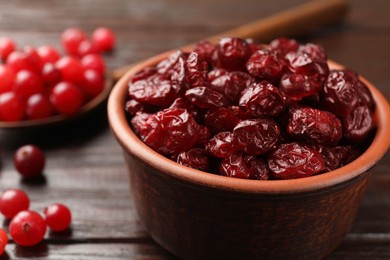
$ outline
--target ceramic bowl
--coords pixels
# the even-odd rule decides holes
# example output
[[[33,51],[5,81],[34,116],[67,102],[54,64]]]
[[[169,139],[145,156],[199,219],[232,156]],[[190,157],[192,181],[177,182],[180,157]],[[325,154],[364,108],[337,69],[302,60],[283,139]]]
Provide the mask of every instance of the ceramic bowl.
[[[165,53],[141,63],[129,71],[114,87],[108,102],[108,112],[110,127],[122,149],[130,178],[130,189],[141,221],[153,239],[165,248],[181,258],[190,259],[320,259],[329,254],[341,243],[351,227],[372,169],[388,150],[390,142],[390,109],[385,97],[370,83],[362,78],[371,91],[377,105],[375,116],[377,130],[371,145],[359,158],[347,165],[331,172],[305,178],[289,180],[264,181],[235,179],[203,172],[180,165],[168,159],[149,148],[134,134],[127,121],[124,109],[124,104],[127,97],[127,83],[134,73],[147,66],[153,66],[170,53]],[[342,66],[329,61],[330,68],[342,68]]]

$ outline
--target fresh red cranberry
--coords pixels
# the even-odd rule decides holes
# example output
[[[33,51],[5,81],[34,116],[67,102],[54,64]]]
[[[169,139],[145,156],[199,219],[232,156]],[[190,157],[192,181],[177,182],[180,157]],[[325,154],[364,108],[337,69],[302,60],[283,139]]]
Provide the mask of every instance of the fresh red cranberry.
[[[98,51],[103,52],[107,51],[111,51],[115,48],[116,38],[114,32],[110,29],[105,27],[99,27],[93,32],[92,36],[92,40]]]
[[[14,217],[10,223],[9,227],[9,231],[11,236],[16,244],[23,246],[32,246],[37,244],[42,241],[46,232],[46,225],[45,221],[40,214],[34,211],[27,210],[20,212]]]
[[[69,208],[65,205],[60,203],[55,203],[45,208],[44,213],[47,226],[52,230],[58,232],[66,230],[69,226],[71,222],[71,212]]]
[[[72,83],[77,84],[81,82],[83,77],[83,68],[79,59],[69,56],[62,56],[55,64],[55,66],[61,73],[62,80],[68,82]]]
[[[29,208],[30,202],[28,195],[23,191],[18,189],[10,189],[3,192],[0,197],[0,211],[6,218],[11,219],[20,212]]]
[[[84,71],[83,76],[82,84],[80,86],[88,98],[92,98],[96,96],[102,92],[104,88],[105,84],[104,78],[103,78],[101,74],[94,70],[89,69]]]
[[[222,68],[231,71],[245,71],[245,65],[251,53],[251,49],[246,41],[242,39],[230,37],[225,37],[220,40],[216,46],[216,67]]]
[[[30,96],[28,100],[27,101],[26,114],[28,119],[41,119],[49,117],[53,115],[54,111],[53,107],[49,99],[46,95],[42,94],[35,94],[31,96]]]
[[[14,155],[14,163],[15,167],[20,174],[24,177],[29,178],[33,178],[41,175],[45,165],[45,158],[44,154],[40,148],[34,145],[24,145],[17,150]]]
[[[27,54],[21,51],[14,51],[8,55],[6,62],[6,65],[16,73],[22,70],[26,70],[35,71],[36,69]]]
[[[269,45],[269,48],[270,50],[279,54],[283,57],[288,53],[291,52],[297,52],[299,47],[299,43],[295,40],[294,39],[282,38],[278,38],[273,40],[272,40]]]
[[[269,178],[268,175],[269,170],[267,164],[263,160],[258,158],[254,156],[250,156],[240,153],[234,153],[228,157],[223,160],[220,165],[220,173],[221,175],[235,178],[248,179],[266,180]]]
[[[13,39],[12,39],[8,37],[1,37],[0,40],[0,58],[4,61],[6,60],[10,53],[11,53],[16,50],[16,45]]]
[[[37,53],[39,56],[43,64],[52,63],[54,64],[55,63],[59,60],[61,56],[57,50],[57,49],[52,46],[48,45],[44,45],[37,48]]]
[[[209,109],[206,113],[204,117],[204,123],[207,128],[213,133],[217,133],[225,131],[232,131],[234,127],[238,124],[240,120],[234,113],[234,112],[229,109],[224,107],[220,107],[220,108],[213,109]]]
[[[90,54],[98,54],[99,52],[99,51],[95,43],[90,41],[91,40],[85,40],[81,42],[78,47],[77,53],[79,57],[83,57]]]
[[[238,149],[250,155],[258,155],[263,154],[271,149],[278,139],[280,132],[280,128],[274,121],[270,119],[265,119],[260,118],[256,119],[251,119],[242,121],[238,124],[236,126],[233,131],[233,145]]]
[[[23,53],[24,53],[30,65],[30,67],[29,69],[33,72],[39,74],[41,71],[44,64],[37,52],[37,51],[34,47],[30,46],[25,46],[23,49]]]
[[[207,171],[209,166],[209,162],[208,158],[204,149],[198,148],[193,148],[188,151],[179,153],[178,157],[177,158],[177,163],[199,170],[203,171]]]
[[[55,85],[51,93],[50,99],[55,109],[60,113],[64,115],[69,116],[73,115],[78,112],[81,108],[83,104],[84,97],[80,89],[75,85],[71,83],[63,81]]]
[[[191,148],[198,142],[199,134],[201,127],[196,122],[194,118],[184,109],[166,109],[156,113],[147,118],[146,122],[140,126],[139,132],[141,139],[151,148],[165,155],[174,154],[189,150]]]
[[[274,178],[279,179],[292,179],[306,177],[322,172],[325,168],[325,163],[323,158],[321,154],[316,150],[308,146],[297,143],[280,144],[276,149],[272,151],[268,157],[268,162],[270,173]]]
[[[208,153],[215,157],[222,158],[226,158],[228,157],[237,150],[234,146],[232,142],[233,138],[233,134],[230,132],[220,132],[212,137],[205,145],[205,148]]]
[[[6,245],[8,244],[8,236],[5,230],[1,228],[0,229],[0,256],[4,253]]]
[[[365,105],[355,107],[350,114],[343,119],[343,132],[344,136],[349,142],[354,143],[363,143],[368,137],[374,127],[374,121],[372,111]]]
[[[268,80],[273,82],[277,82],[281,75],[283,71],[284,67],[284,60],[275,52],[270,51],[266,50],[259,50],[251,55],[246,65],[248,72],[253,76],[257,77],[262,80]]]
[[[1,81],[0,88],[0,94],[3,93],[11,91],[13,87],[16,77],[16,75],[14,71],[7,66],[0,64],[0,83]]]
[[[80,43],[87,39],[87,35],[82,29],[78,28],[68,28],[62,33],[61,38],[62,44],[66,52],[70,55],[76,55],[78,54],[78,50]]]
[[[32,95],[40,93],[41,94],[45,92],[44,86],[40,76],[35,73],[28,70],[22,70],[17,73],[17,74],[15,82],[13,87],[13,91],[18,94],[22,96],[23,98],[27,100]]]
[[[185,96],[188,101],[197,106],[200,108],[214,108],[227,106],[229,103],[227,99],[220,93],[213,90],[209,88],[205,87],[201,86],[203,87],[195,87],[190,89],[185,92]]]
[[[87,54],[89,55],[85,55],[81,60],[81,64],[84,69],[87,70],[89,69],[97,71],[102,77],[104,77],[105,71],[105,63],[103,59],[100,55],[94,54]]]
[[[24,118],[25,112],[26,104],[23,98],[18,94],[14,92],[6,92],[2,94],[0,94],[0,120],[7,121],[20,121]]]
[[[239,101],[239,106],[245,107],[246,110],[251,112],[254,116],[258,117],[263,116],[277,116],[286,109],[287,103],[287,98],[285,94],[273,85],[267,81],[263,81],[246,88],[242,93],[242,95]]]
[[[54,64],[50,63],[46,63],[42,68],[41,77],[45,86],[49,88],[53,87],[54,86],[59,83],[62,79],[61,72],[56,68]]]
[[[328,112],[317,109],[306,107],[295,109],[290,113],[289,121],[287,127],[287,133],[296,139],[302,141],[313,144],[320,144],[328,146],[333,146],[337,145],[340,140],[342,136],[342,128],[340,120],[334,115]]]

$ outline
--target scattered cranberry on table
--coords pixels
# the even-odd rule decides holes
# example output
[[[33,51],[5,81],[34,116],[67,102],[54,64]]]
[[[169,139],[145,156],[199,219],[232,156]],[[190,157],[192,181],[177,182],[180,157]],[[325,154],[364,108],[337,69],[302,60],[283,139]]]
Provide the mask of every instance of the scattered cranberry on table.
[[[115,46],[115,35],[109,28],[102,27],[95,29],[90,39],[85,31],[79,28],[70,28],[64,31],[61,36],[61,41],[66,54],[62,55],[57,49],[49,45],[43,45],[36,48],[29,46],[19,49],[11,38],[6,37],[0,38],[0,58],[3,62],[0,66],[0,121],[15,121],[43,119],[58,114],[69,116],[76,114],[86,103],[103,91],[105,84],[105,62],[101,55],[103,52],[112,51]],[[58,87],[65,84],[72,84],[72,87]]]
[[[71,221],[71,212],[68,207],[60,203],[56,203],[47,207],[44,211],[44,212],[46,223],[50,229],[57,232],[66,230],[69,226]]]
[[[153,67],[144,69],[135,74],[128,83],[128,99],[125,105],[131,127],[146,145],[180,164],[200,170],[231,177],[262,180],[271,179],[290,179],[306,177],[331,171],[351,162],[361,154],[369,143],[375,127],[373,117],[375,106],[373,98],[367,86],[361,81],[356,73],[350,70],[329,70],[326,53],[322,47],[313,43],[301,44],[292,39],[283,38],[275,39],[268,45],[260,45],[238,38],[224,37],[216,45],[203,41],[198,43],[192,52],[176,51]]]
[[[5,248],[8,242],[8,236],[4,229],[0,228],[0,257],[4,252]]]
[[[9,232],[15,243],[22,246],[32,246],[37,244],[42,241],[46,232],[46,225],[45,221],[42,216],[38,213],[34,211],[29,210],[25,210],[20,212],[14,217],[10,223],[9,228]]]
[[[17,189],[10,189],[3,192],[0,197],[0,211],[6,218],[11,219],[20,212],[28,209],[30,205],[30,201],[28,196],[24,191]]]
[[[17,149],[14,155],[14,165],[17,170],[23,177],[28,178],[32,178],[37,177],[41,175],[45,165],[45,158],[44,154],[40,148],[34,145],[25,145]]]

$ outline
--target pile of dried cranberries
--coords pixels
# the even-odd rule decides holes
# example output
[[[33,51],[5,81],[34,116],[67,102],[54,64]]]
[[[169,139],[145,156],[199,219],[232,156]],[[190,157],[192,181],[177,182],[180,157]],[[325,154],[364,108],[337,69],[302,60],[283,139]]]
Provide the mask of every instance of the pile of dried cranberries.
[[[128,85],[128,98],[125,109],[131,120],[130,124],[141,140],[154,150],[183,165],[204,171],[237,178],[265,180],[266,179],[289,179],[305,177],[334,170],[352,161],[360,154],[369,142],[374,128],[373,115],[375,104],[371,93],[355,72],[348,70],[330,70],[327,63],[327,57],[322,47],[312,43],[300,44],[292,39],[281,38],[273,41],[268,45],[260,45],[238,38],[222,38],[217,45],[202,41],[197,44],[192,52],[177,51],[153,67],[144,69],[132,77]]]

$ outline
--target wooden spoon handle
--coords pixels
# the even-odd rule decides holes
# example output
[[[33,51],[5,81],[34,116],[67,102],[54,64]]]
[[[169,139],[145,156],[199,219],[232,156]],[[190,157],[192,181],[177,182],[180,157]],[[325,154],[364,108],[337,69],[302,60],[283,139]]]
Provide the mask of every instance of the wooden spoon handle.
[[[310,31],[316,28],[329,24],[334,23],[342,19],[346,13],[347,9],[347,0],[316,0],[305,3],[301,5],[249,23],[204,39],[216,44],[221,37],[228,36],[243,38],[251,38],[259,42],[267,42],[275,38],[280,37],[296,36]],[[136,64],[131,64],[117,69],[112,72],[112,76],[115,82]],[[190,48],[195,44],[193,43],[182,47],[182,49],[188,49]]]

